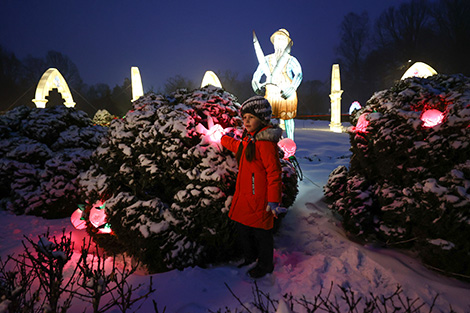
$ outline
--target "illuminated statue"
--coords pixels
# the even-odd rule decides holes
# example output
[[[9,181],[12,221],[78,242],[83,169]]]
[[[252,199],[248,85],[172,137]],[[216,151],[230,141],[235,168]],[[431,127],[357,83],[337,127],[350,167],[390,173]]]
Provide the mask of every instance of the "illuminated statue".
[[[342,132],[341,115],[341,96],[343,92],[341,89],[340,75],[339,64],[333,64],[332,68],[330,100],[331,104],[331,112],[330,131],[341,133]]]
[[[131,74],[132,94],[132,102],[133,102],[140,98],[144,94],[143,91],[143,86],[139,69],[138,67],[131,67]]]
[[[62,96],[65,101],[64,104],[67,107],[75,107],[75,102],[74,102],[68,86],[64,78],[58,70],[54,68],[49,68],[42,76],[40,80],[36,89],[35,97],[32,101],[35,103],[37,108],[45,108],[48,101],[46,98],[52,89],[57,89]]]
[[[265,93],[265,97],[271,104],[274,117],[280,119],[281,125],[284,123],[287,137],[294,140],[294,118],[297,112],[297,96],[296,91],[302,80],[302,70],[300,64],[295,57],[291,56],[290,53],[293,43],[287,30],[283,29],[279,29],[270,38],[274,46],[274,53],[269,55],[265,56],[254,32],[253,33],[253,41],[256,54],[259,64],[253,76],[252,83],[253,90],[258,94]],[[262,82],[263,75],[266,79]]]

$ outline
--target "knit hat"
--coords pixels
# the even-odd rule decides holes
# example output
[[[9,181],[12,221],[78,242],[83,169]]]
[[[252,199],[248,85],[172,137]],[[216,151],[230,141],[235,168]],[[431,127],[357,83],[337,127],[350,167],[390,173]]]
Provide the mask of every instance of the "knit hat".
[[[263,123],[267,124],[270,122],[272,114],[272,109],[270,104],[268,100],[261,96],[256,95],[250,98],[245,101],[242,105],[240,111],[242,118],[245,113],[249,113],[259,118]]]

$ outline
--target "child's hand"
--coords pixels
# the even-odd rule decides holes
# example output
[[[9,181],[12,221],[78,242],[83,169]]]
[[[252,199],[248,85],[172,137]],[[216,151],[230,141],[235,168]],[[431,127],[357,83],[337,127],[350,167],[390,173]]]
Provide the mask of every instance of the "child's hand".
[[[266,210],[267,212],[271,211],[275,216],[277,218],[279,214],[287,212],[287,209],[283,207],[280,206],[280,203],[272,202],[268,202],[268,204]]]

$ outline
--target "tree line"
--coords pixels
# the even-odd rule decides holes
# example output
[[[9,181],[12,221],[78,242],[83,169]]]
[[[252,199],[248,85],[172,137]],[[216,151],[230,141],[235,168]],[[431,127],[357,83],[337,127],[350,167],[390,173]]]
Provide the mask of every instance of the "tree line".
[[[446,74],[456,74],[460,73],[466,76],[470,76],[470,61],[468,57],[470,53],[470,0],[412,0],[397,6],[393,6],[382,12],[375,21],[371,21],[366,11],[360,14],[352,13],[347,14],[343,19],[340,30],[340,40],[337,50],[337,63],[340,63],[343,94],[343,104],[349,104],[355,100],[364,103],[377,91],[390,88],[404,73],[414,63],[420,61],[428,64],[439,73]]]
[[[470,18],[470,0],[411,0],[396,6],[392,6],[382,12],[375,21],[371,21],[367,12],[345,14],[339,30],[339,40],[334,63],[340,64],[342,88],[344,92],[342,96],[342,112],[347,112],[350,104],[355,100],[363,104],[377,91],[390,88],[414,62],[420,61],[429,64],[439,73],[452,74],[461,73],[470,77]],[[13,53],[0,45],[0,111],[4,112],[20,104],[31,104],[39,78],[50,66],[59,69],[69,86],[79,109],[93,115],[99,109],[106,109],[112,114],[122,117],[130,108],[130,102],[132,95],[130,78],[124,78],[122,84],[112,87],[103,83],[88,86],[81,78],[77,66],[65,55],[56,51],[49,51],[44,58],[29,56],[22,60],[17,59]],[[298,90],[298,115],[329,114],[330,76],[322,80],[304,80]],[[225,89],[238,97],[240,103],[252,95],[251,87],[251,74],[240,78],[238,73],[231,70],[220,70],[216,72]],[[180,74],[169,78],[157,92],[168,94],[179,88],[193,89],[199,85]],[[61,97],[57,92],[52,91],[49,96],[50,103],[61,102]]]

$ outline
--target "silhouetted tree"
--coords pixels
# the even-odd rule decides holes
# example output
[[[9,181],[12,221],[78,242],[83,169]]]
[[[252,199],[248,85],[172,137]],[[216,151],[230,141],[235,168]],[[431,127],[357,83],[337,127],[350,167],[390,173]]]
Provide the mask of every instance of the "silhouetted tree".
[[[311,80],[309,81],[303,81],[300,85],[297,91],[298,99],[298,103],[297,114],[301,115],[328,114],[330,106],[329,97],[328,95],[330,86],[329,83],[316,80]]]
[[[364,103],[370,96],[371,91],[365,75],[365,70],[366,66],[364,63],[369,49],[368,47],[370,39],[369,35],[370,29],[368,12],[364,12],[360,14],[352,13],[347,14],[342,21],[340,31],[341,39],[337,51],[339,57],[339,61],[344,92],[342,96],[345,105],[350,105],[353,101],[357,101]]]
[[[466,0],[441,0],[436,3],[431,13],[434,21],[435,27],[438,33],[434,48],[439,54],[437,59],[435,60],[438,67],[443,71],[447,73],[462,73],[470,77],[470,63],[467,58],[470,54],[470,2]]]
[[[4,111],[8,109],[8,107],[12,105],[16,99],[21,93],[21,78],[20,74],[21,72],[22,66],[21,62],[17,59],[15,55],[4,48],[0,44],[0,111]]]
[[[126,114],[132,107],[132,101],[131,103],[132,95],[132,87],[131,82],[129,78],[125,78],[123,83],[121,86],[117,85],[113,88],[111,95],[111,106],[108,110],[112,115],[122,116]]]
[[[164,91],[163,89],[164,94],[170,94],[178,89],[180,89],[184,88],[188,90],[192,90],[196,88],[196,84],[192,81],[180,75],[176,75],[176,76],[168,78],[164,85]]]

